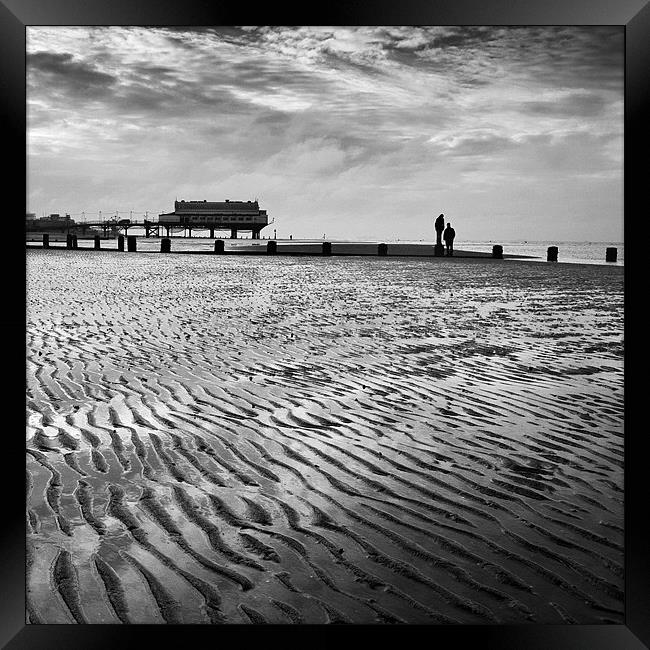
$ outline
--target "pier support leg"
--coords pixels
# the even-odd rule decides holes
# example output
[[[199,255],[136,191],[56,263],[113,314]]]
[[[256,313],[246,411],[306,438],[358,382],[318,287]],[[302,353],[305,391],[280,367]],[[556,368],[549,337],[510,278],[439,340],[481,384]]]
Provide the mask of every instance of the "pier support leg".
[[[224,241],[221,239],[214,241],[214,253],[217,254],[223,254],[224,252]]]
[[[136,252],[137,248],[136,237],[133,235],[129,236],[127,236],[127,248],[128,252]]]
[[[230,238],[232,239],[236,239],[237,237],[237,229],[233,228],[231,230],[231,234]]]
[[[209,232],[209,236],[212,240],[214,237],[214,228],[212,227],[210,227]]]

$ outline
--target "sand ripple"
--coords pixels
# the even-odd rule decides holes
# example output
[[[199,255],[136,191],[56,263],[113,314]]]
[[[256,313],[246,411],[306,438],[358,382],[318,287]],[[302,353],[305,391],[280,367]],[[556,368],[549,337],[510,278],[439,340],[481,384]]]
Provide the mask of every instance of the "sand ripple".
[[[623,463],[622,268],[440,260],[189,257],[33,250],[28,252],[28,345],[27,446],[28,614],[32,623],[623,623]]]

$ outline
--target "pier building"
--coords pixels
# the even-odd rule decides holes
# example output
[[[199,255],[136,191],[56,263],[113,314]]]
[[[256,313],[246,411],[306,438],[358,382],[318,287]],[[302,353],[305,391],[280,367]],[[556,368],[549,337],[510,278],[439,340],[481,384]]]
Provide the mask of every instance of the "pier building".
[[[159,214],[159,225],[165,227],[168,233],[171,227],[182,227],[188,230],[191,236],[192,229],[210,229],[210,237],[214,237],[215,230],[230,230],[230,237],[236,239],[238,231],[250,231],[252,239],[259,239],[261,230],[268,225],[268,218],[266,210],[261,210],[257,201],[231,201],[227,199],[221,202],[175,200],[173,212]]]

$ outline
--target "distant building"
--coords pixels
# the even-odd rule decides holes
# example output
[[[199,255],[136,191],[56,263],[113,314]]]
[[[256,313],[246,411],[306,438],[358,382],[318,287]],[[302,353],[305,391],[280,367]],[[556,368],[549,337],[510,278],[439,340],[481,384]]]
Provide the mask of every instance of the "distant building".
[[[175,201],[173,213],[163,213],[159,215],[159,222],[168,228],[172,226],[181,226],[193,229],[209,229],[212,237],[215,230],[231,230],[231,238],[236,238],[238,230],[251,231],[253,239],[259,239],[261,230],[268,225],[268,218],[266,210],[261,210],[257,201],[231,201],[227,199],[223,202],[193,201]]]
[[[49,215],[38,219],[34,214],[32,219],[28,214],[26,220],[26,225],[28,230],[57,230],[59,231],[68,230],[75,227],[75,222],[67,213],[64,218],[58,213],[52,213]]]

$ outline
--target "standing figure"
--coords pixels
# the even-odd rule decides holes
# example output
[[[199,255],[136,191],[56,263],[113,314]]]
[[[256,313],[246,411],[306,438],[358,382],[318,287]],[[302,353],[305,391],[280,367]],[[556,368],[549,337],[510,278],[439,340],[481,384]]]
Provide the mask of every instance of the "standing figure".
[[[444,215],[440,214],[435,221],[436,241],[436,245],[442,246],[442,235],[444,228]]]
[[[447,223],[447,227],[444,231],[443,237],[446,245],[447,252],[447,256],[453,256],[453,243],[455,236],[455,230],[452,228],[450,223]]]

